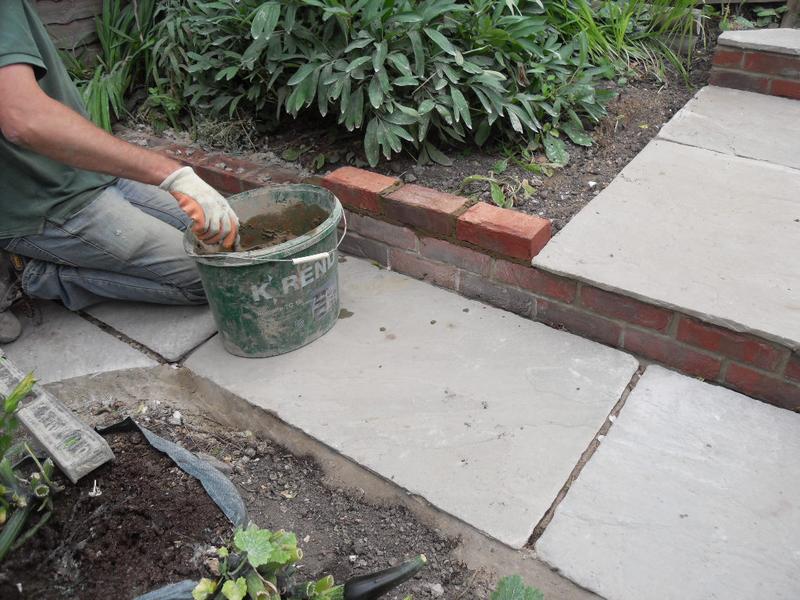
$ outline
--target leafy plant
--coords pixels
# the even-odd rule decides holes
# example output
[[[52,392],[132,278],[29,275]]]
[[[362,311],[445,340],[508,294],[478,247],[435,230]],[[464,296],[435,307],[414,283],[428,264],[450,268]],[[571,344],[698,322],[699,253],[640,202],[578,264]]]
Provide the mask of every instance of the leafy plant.
[[[520,576],[514,575],[501,579],[496,589],[490,596],[490,600],[544,600],[544,596],[540,590],[526,586],[524,582]]]
[[[371,165],[406,150],[416,153],[422,162],[451,163],[441,147],[504,140],[532,141],[546,134],[545,123],[556,133],[565,123],[575,132],[583,131],[582,119],[599,120],[612,93],[596,89],[595,82],[613,72],[587,64],[586,38],[574,34],[566,44],[549,24],[541,1],[437,0],[386,2],[382,0],[294,0],[289,2],[173,0],[162,4],[156,17],[158,42],[152,46],[153,71],[169,81],[178,98],[187,98],[187,109],[233,116],[241,109],[264,118],[274,110],[275,119],[285,114],[297,117],[306,110],[334,118],[348,131],[363,130],[365,155]]]
[[[248,598],[255,600],[362,600],[376,598],[414,574],[426,563],[424,556],[379,573],[354,579],[342,585],[335,584],[333,577],[329,575],[317,580],[297,584],[293,582],[294,564],[302,558],[302,551],[298,548],[295,534],[283,531],[270,531],[251,524],[247,528],[237,530],[229,547],[220,547],[217,551],[220,561],[220,579],[214,580],[203,578],[195,588],[192,595],[195,600],[241,600]]]
[[[41,463],[27,445],[18,444],[12,445],[14,433],[19,424],[15,414],[20,402],[29,395],[35,382],[33,376],[29,373],[4,400],[0,414],[0,562],[10,551],[19,547],[35,534],[38,529],[48,521],[52,513],[52,494],[60,489],[52,480],[54,466],[50,458]],[[36,470],[29,476],[24,476],[14,469],[11,457],[26,453],[35,464]],[[37,522],[25,531],[25,527],[34,510],[41,515]]]

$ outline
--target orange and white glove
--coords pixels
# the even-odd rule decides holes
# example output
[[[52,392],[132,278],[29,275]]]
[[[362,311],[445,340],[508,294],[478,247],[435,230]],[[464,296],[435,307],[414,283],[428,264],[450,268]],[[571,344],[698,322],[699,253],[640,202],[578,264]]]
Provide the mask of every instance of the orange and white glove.
[[[220,244],[227,249],[233,249],[237,240],[239,223],[238,218],[225,198],[198,176],[191,167],[186,166],[175,171],[162,182],[159,187],[171,193],[176,199],[181,209],[193,220],[192,231],[199,240],[208,245]]]

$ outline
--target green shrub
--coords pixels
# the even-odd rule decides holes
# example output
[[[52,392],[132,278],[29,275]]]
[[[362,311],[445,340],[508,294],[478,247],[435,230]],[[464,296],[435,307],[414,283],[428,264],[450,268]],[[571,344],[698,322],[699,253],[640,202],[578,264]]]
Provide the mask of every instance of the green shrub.
[[[156,42],[153,47],[155,79],[187,99],[190,110],[234,115],[239,110],[259,115],[287,113],[295,117],[307,110],[333,117],[349,131],[364,129],[364,150],[371,165],[408,147],[418,153],[422,161],[450,162],[439,147],[511,139],[544,144],[555,163],[563,153],[562,131],[577,143],[590,144],[590,138],[583,131],[582,119],[599,120],[611,94],[596,87],[599,79],[613,71],[588,65],[586,37],[576,34],[568,44],[561,41],[557,31],[550,26],[542,3],[523,0],[455,2],[440,0],[386,2],[382,0],[298,0],[287,2],[174,0],[162,5],[157,16]]]

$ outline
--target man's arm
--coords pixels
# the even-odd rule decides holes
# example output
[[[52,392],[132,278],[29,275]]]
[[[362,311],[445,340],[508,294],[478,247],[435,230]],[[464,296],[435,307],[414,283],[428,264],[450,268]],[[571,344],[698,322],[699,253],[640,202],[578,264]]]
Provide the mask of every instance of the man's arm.
[[[49,97],[39,86],[32,67],[27,64],[13,64],[0,68],[0,131],[9,142],[70,166],[160,186],[169,191],[178,199],[180,207],[194,220],[193,230],[201,240],[211,244],[220,243],[229,248],[233,246],[238,233],[238,220],[225,199],[203,181],[189,168],[172,159],[116,138],[61,103]]]
[[[25,64],[15,64],[0,68],[0,129],[4,137],[10,142],[70,166],[134,180],[158,186],[172,173],[182,166],[177,161],[116,138],[92,123],[76,112],[46,95],[38,85],[32,66]]]

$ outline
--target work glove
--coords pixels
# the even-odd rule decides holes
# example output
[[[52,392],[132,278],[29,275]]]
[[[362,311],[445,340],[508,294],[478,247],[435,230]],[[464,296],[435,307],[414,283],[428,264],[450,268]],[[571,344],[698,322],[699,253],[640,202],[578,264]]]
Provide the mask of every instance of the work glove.
[[[237,241],[239,223],[238,218],[225,198],[198,176],[191,167],[186,166],[175,171],[162,182],[159,187],[171,193],[176,199],[181,209],[193,220],[192,231],[199,240],[207,245],[221,244],[224,249],[233,249]]]

